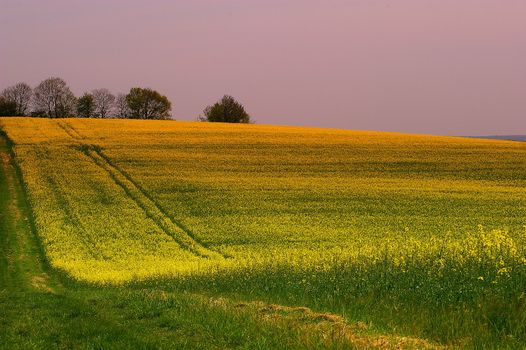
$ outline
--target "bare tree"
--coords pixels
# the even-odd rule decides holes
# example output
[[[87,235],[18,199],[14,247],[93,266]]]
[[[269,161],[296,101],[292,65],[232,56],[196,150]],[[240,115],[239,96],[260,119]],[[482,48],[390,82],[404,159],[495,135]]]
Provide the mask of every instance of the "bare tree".
[[[130,115],[130,109],[126,100],[126,95],[121,93],[119,94],[118,94],[116,98],[114,112],[113,116],[116,118],[128,118]]]
[[[29,105],[31,100],[32,94],[32,88],[27,84],[22,82],[7,88],[2,91],[1,95],[5,100],[10,102],[15,105],[15,115],[22,116],[28,114],[29,110]]]
[[[110,117],[115,106],[115,102],[116,98],[109,90],[105,89],[97,89],[92,91],[93,98],[95,107],[94,112],[95,117],[102,118],[106,118]]]
[[[34,105],[36,114],[38,114],[53,118],[61,118],[73,116],[76,106],[76,99],[64,80],[56,77],[52,77],[41,82],[34,90]]]

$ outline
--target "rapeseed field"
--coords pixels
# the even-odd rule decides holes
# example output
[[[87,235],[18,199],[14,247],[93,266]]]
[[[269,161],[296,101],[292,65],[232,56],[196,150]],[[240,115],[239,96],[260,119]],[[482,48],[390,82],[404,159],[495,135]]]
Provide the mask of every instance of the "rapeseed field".
[[[526,143],[376,132],[309,128],[164,121],[0,118],[0,126],[14,144],[15,158],[21,170],[34,217],[35,226],[50,265],[79,282],[110,286],[155,284],[174,289],[239,296],[335,312],[357,320],[459,346],[498,339],[512,346],[526,343]]]

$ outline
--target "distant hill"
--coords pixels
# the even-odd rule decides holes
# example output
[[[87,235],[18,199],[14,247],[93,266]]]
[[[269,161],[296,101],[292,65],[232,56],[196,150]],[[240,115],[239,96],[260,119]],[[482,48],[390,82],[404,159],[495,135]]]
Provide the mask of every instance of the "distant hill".
[[[526,135],[493,135],[491,136],[473,136],[474,138],[493,139],[500,140],[504,140],[519,141],[526,142]]]

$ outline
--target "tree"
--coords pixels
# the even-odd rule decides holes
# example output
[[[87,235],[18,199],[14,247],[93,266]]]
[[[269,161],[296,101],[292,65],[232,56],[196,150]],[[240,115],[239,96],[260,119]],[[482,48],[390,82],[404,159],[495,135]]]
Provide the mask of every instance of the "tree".
[[[249,114],[245,111],[244,106],[238,102],[231,96],[225,95],[222,99],[211,106],[206,107],[203,112],[204,116],[199,117],[203,121],[216,122],[241,123],[250,123],[250,118]]]
[[[35,113],[45,115],[43,116],[54,118],[63,118],[72,116],[74,113],[76,105],[76,98],[67,85],[65,81],[59,78],[53,77],[41,82],[34,90],[34,97]]]
[[[14,115],[20,116],[27,115],[29,111],[29,105],[31,100],[32,94],[32,89],[28,84],[24,83],[18,83],[15,85],[7,88],[2,91],[1,96],[6,100],[15,104],[15,111]]]
[[[131,89],[125,98],[127,106],[129,109],[129,113],[128,117],[134,119],[170,119],[171,103],[167,97],[162,95],[156,91],[148,88],[142,88],[136,87]]]
[[[95,116],[95,107],[94,96],[88,93],[85,93],[84,95],[80,97],[77,101],[77,116],[83,118],[91,118]]]
[[[17,106],[15,102],[9,100],[2,96],[0,96],[0,116],[15,116],[17,111]]]
[[[116,118],[127,118],[130,114],[130,110],[127,103],[125,94],[121,93],[117,95],[114,107],[114,111],[113,116]]]
[[[115,95],[111,94],[109,90],[105,89],[97,89],[92,91],[92,94],[95,108],[94,113],[95,117],[100,118],[108,118],[112,113],[114,107],[115,101]]]

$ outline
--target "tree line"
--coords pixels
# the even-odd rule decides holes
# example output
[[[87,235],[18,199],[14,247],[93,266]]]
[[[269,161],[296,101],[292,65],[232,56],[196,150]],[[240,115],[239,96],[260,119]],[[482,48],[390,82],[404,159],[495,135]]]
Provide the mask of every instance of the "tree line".
[[[52,118],[68,118],[72,117],[87,118],[116,118],[139,119],[171,119],[172,104],[168,98],[155,90],[148,88],[134,87],[126,94],[115,95],[105,88],[97,89],[87,92],[77,98],[70,89],[64,80],[53,76],[43,81],[33,89],[28,84],[21,82],[7,88],[0,93],[0,116],[26,116]],[[231,96],[225,95],[221,100],[212,105],[206,107],[197,120],[213,122],[250,123],[250,117],[243,105],[238,102]]]

